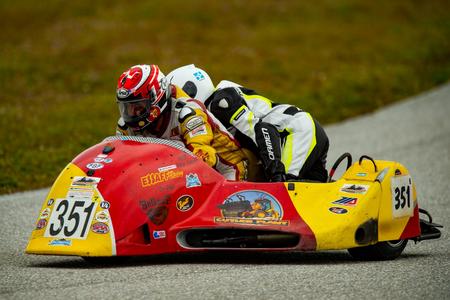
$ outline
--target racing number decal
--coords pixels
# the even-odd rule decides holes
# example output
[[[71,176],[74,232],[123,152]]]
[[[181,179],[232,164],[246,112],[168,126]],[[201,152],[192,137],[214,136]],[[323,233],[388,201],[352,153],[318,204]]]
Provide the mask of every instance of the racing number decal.
[[[83,200],[78,199],[74,200],[58,199],[55,204],[55,208],[52,212],[44,237],[72,238],[81,239],[86,239],[88,231],[93,218],[97,203],[92,201],[83,199]]]
[[[394,205],[396,210],[400,209],[398,208],[403,208],[406,206],[410,207],[411,206],[410,201],[410,187],[409,185],[407,186],[396,187],[394,191],[395,195],[394,197],[395,199],[395,203]]]
[[[401,176],[392,177],[391,182],[392,203],[392,207],[393,217],[396,218],[407,216],[412,216],[414,209],[414,205],[412,197],[412,181],[409,175]]]

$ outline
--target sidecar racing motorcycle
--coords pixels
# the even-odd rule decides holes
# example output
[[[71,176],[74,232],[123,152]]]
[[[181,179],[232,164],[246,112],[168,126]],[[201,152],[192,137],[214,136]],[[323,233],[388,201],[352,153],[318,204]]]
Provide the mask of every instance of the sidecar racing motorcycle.
[[[380,260],[393,259],[399,256],[409,240],[418,241],[440,238],[441,233],[427,212],[419,208],[414,181],[406,168],[398,162],[382,161],[363,156],[353,164],[348,153],[341,156],[330,171],[328,183],[306,182],[291,182],[277,183],[228,181],[219,173],[197,158],[188,150],[176,142],[151,138],[114,136],[84,151],[65,167],[55,182],[43,204],[25,253],[35,254],[80,256],[85,258],[148,255],[168,253],[210,251],[311,251],[347,249],[352,256],[358,259]],[[334,171],[343,160],[347,159],[347,169],[340,179],[332,179]],[[418,217],[423,212],[425,219]]]

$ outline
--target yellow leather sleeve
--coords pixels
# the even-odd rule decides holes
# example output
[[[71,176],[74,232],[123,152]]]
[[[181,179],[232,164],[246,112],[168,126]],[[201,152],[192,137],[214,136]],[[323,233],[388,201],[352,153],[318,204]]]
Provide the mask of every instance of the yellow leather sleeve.
[[[206,115],[202,110],[198,109],[193,109],[195,113],[187,118],[180,124],[181,134],[183,138],[185,145],[199,158],[206,162],[209,166],[213,167],[217,164],[216,149],[211,146],[214,137],[213,132],[211,126],[208,122],[208,119]]]

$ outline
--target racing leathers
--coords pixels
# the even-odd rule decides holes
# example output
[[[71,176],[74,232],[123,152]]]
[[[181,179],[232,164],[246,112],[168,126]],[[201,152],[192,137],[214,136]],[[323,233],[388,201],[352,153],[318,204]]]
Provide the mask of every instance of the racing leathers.
[[[153,132],[147,129],[135,132],[130,128],[128,128],[122,118],[119,119],[116,134],[119,135],[133,135],[182,141],[187,148],[193,152],[193,154],[221,173],[227,180],[246,180],[248,169],[248,153],[239,147],[238,142],[212,114],[208,112],[202,103],[196,100],[191,99],[179,88],[172,84],[172,90],[170,102],[171,109],[166,111],[169,113],[160,117],[165,118],[164,123],[160,132]]]
[[[205,103],[208,108],[236,138],[242,146],[253,150],[254,153],[258,153],[263,165],[267,179],[271,181],[300,180],[304,179],[323,182],[327,181],[326,158],[329,146],[328,136],[318,122],[308,113],[292,105],[275,103],[251,90],[224,79],[217,87],[216,91],[209,97]]]

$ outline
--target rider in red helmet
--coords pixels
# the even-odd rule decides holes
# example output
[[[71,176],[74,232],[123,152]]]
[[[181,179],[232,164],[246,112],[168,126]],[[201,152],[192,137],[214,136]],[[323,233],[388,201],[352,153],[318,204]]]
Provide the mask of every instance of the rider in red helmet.
[[[246,180],[248,172],[248,161],[251,154],[240,147],[236,140],[216,118],[208,112],[202,103],[192,99],[180,88],[167,82],[165,77],[157,65],[136,65],[125,71],[119,78],[116,95],[121,117],[118,122],[117,135],[130,135],[161,138],[181,141],[198,157],[225,176],[228,180]]]

